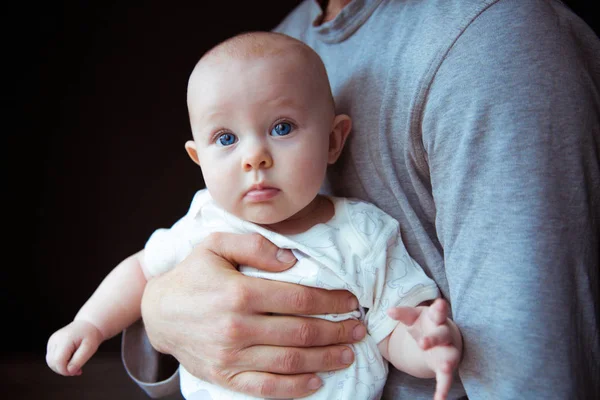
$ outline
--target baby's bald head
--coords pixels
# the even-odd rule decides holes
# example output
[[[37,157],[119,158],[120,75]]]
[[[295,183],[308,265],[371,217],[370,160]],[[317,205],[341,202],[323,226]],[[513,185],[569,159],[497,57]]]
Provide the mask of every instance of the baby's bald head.
[[[220,43],[206,53],[200,61],[214,57],[229,57],[247,59],[255,57],[259,57],[276,56],[291,50],[303,53],[309,58],[314,52],[311,48],[302,42],[289,36],[283,34],[271,32],[247,32],[232,37]]]
[[[190,77],[188,85],[188,104],[190,88],[198,83],[204,73],[232,61],[250,62],[259,59],[264,59],[291,58],[297,66],[306,74],[310,74],[311,80],[317,90],[313,95],[318,96],[324,96],[334,110],[334,103],[329,81],[325,67],[321,59],[314,50],[299,40],[283,34],[272,32],[246,32],[228,39],[220,43],[203,55],[196,65]]]

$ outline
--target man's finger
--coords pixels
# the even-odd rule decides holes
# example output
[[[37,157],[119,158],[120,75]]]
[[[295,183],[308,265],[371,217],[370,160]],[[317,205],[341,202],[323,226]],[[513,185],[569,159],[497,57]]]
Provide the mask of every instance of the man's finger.
[[[359,320],[349,320],[334,322],[316,318],[287,316],[256,316],[247,322],[247,330],[252,333],[248,336],[247,347],[260,344],[265,345],[297,347],[312,347],[354,343],[363,339],[366,334],[366,328]]]
[[[231,378],[228,383],[229,387],[233,390],[240,391],[259,398],[286,399],[304,397],[315,392],[322,386],[322,382],[320,378],[313,374],[291,375],[279,375],[261,372],[256,372],[251,371],[240,373]]]
[[[286,314],[302,314],[306,315],[329,314],[337,314],[350,312],[358,308],[358,302],[355,296],[349,292],[342,290],[329,290],[310,287],[290,283],[267,280],[258,278],[247,277],[249,283],[248,286],[258,296],[251,296],[259,302],[253,304],[253,311],[261,313]]]
[[[249,294],[251,298],[262,303],[247,304],[253,311],[263,313],[290,314],[304,314],[309,315],[330,313],[345,313],[357,309],[358,303],[355,297],[349,292],[340,290],[332,291],[287,283],[247,277],[247,290],[254,292],[256,296]],[[235,265],[248,265],[262,270],[275,272],[286,270],[295,264],[296,260],[290,250],[280,249],[262,236],[255,234],[242,235],[229,233],[215,233],[208,236],[194,251],[207,251]]]
[[[236,364],[238,369],[289,375],[332,371],[346,368],[354,362],[354,354],[351,348],[347,346],[332,346],[309,348],[302,348],[271,346],[253,346],[238,353],[239,358]]]
[[[203,240],[200,245],[194,249],[197,251],[207,250],[219,256],[228,261],[235,266],[240,265],[248,265],[266,271],[278,272],[289,269],[295,264],[296,259],[290,250],[280,249],[271,242],[259,234],[212,233]]]

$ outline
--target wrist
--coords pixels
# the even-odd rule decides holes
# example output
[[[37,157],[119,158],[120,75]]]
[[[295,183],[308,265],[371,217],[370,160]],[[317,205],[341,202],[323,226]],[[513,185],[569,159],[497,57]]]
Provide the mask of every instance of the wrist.
[[[146,333],[147,338],[151,345],[157,352],[165,354],[171,354],[173,346],[170,341],[166,340],[164,334],[168,326],[162,319],[163,314],[168,314],[161,311],[166,295],[157,287],[155,287],[156,283],[160,281],[162,277],[156,277],[148,281],[142,297],[141,308],[141,313],[142,325]]]
[[[107,337],[100,327],[92,320],[83,316],[77,315],[73,321],[74,324],[79,324],[80,326],[84,326],[87,331],[91,332],[93,339],[99,343],[101,343],[105,341]]]

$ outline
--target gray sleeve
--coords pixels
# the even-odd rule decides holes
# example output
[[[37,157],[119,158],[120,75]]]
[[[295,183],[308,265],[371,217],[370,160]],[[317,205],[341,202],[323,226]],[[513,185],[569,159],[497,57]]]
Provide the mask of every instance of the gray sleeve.
[[[464,32],[447,55],[431,85],[422,120],[423,144],[427,154],[436,209],[436,228],[442,245],[453,315],[464,336],[465,350],[460,376],[470,399],[551,399],[598,398],[599,355],[598,294],[600,198],[600,43],[594,33],[577,19],[569,17],[558,3],[547,2],[547,7],[538,7],[534,16],[525,4],[517,6],[511,1],[500,1],[480,15]]]
[[[161,398],[165,400],[183,400],[179,388],[179,384],[178,361],[171,356],[157,352],[150,343],[146,334],[143,322],[141,319],[123,331],[121,344],[122,348],[121,354],[123,364],[128,374],[135,383],[151,398]]]

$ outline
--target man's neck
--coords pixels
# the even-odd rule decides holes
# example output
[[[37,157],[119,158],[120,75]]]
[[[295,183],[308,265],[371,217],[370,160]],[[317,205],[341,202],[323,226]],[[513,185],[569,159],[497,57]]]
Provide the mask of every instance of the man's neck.
[[[321,23],[324,23],[333,20],[341,11],[351,0],[325,0],[321,2],[321,6],[324,11],[323,16]]]

